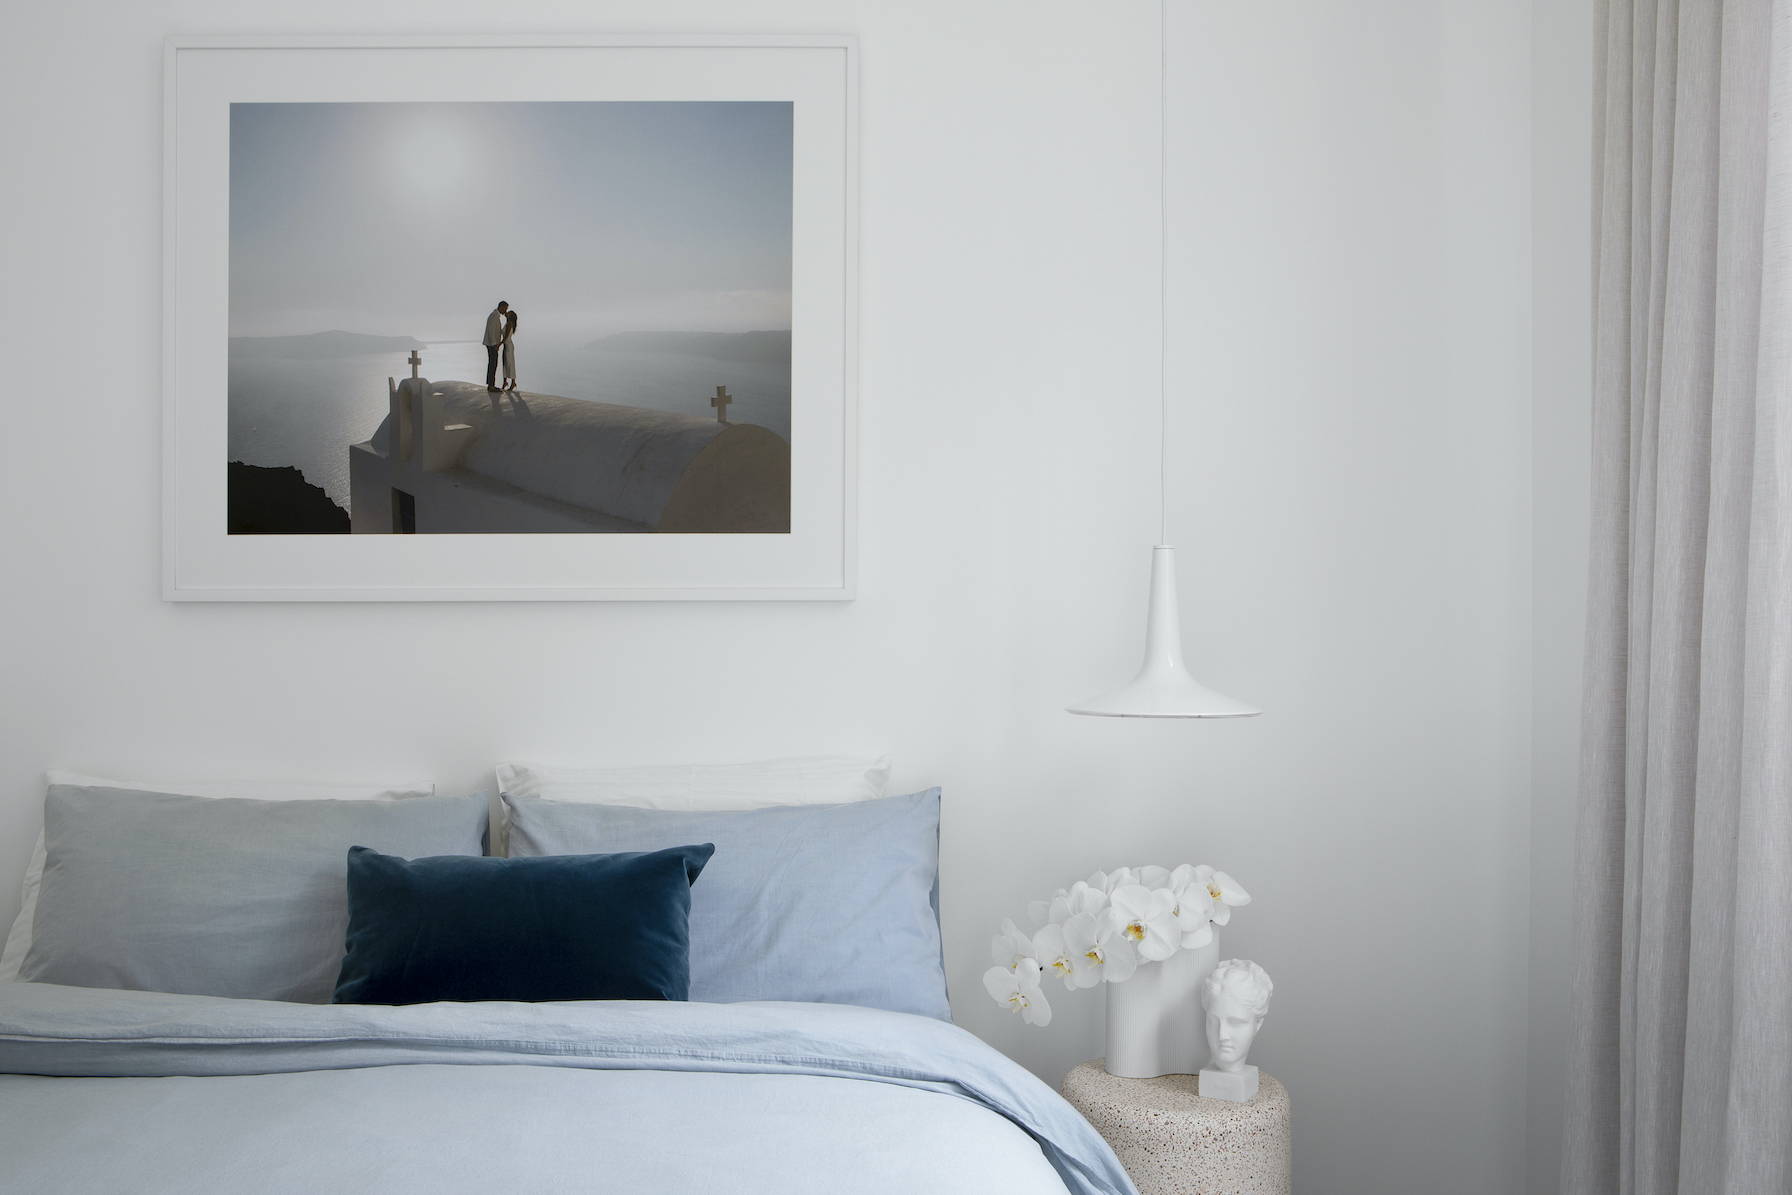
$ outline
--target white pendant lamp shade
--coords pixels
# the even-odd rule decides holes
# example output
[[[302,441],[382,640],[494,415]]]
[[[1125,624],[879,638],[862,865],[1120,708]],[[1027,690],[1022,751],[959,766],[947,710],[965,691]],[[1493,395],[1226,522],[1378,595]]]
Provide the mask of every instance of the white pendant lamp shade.
[[[1238,718],[1259,715],[1260,709],[1204,687],[1189,672],[1183,661],[1173,548],[1159,543],[1153,550],[1145,657],[1139,672],[1130,683],[1067,708],[1070,714],[1122,718]],[[1159,402],[1159,498],[1160,538],[1167,538],[1168,512],[1168,285],[1167,262],[1169,246],[1167,175],[1168,92],[1167,88],[1168,0],[1159,0],[1159,225],[1159,251],[1156,256],[1159,288],[1158,362]]]
[[[1158,545],[1153,550],[1145,657],[1138,675],[1129,683],[1068,708],[1068,713],[1091,716],[1150,718],[1231,718],[1256,716],[1261,710],[1203,686],[1190,674],[1183,660],[1173,547]]]

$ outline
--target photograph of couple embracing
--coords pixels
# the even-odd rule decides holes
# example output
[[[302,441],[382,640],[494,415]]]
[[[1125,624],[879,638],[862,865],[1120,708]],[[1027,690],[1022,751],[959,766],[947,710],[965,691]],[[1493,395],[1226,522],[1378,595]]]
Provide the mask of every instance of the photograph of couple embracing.
[[[242,534],[597,532],[787,533],[790,529],[793,119],[789,102],[232,103],[230,129],[229,533]],[[519,389],[517,308],[493,295],[523,296],[531,308],[530,390]],[[505,235],[467,240],[466,228],[498,228]],[[487,311],[477,340],[468,313]]]

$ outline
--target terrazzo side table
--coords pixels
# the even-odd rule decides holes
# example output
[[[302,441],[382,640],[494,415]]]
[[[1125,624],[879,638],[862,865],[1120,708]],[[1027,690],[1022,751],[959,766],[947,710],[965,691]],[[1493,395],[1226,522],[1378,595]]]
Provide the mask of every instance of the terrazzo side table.
[[[1098,1060],[1079,1064],[1068,1073],[1061,1089],[1064,1097],[1084,1115],[1111,1146],[1142,1195],[1291,1195],[1291,1106],[1285,1087],[1268,1074],[1262,1074],[1258,1095],[1243,1103],[1199,1097],[1197,1075],[1171,1075],[1150,1079],[1112,1077]]]

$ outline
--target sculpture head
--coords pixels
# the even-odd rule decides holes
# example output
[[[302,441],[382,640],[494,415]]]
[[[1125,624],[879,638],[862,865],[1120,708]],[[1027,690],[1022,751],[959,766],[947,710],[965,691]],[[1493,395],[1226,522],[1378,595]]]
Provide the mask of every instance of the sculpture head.
[[[1266,1015],[1273,985],[1267,973],[1255,963],[1247,960],[1235,959],[1221,962],[1202,984],[1201,1001],[1206,1013],[1206,1034],[1210,1050],[1210,1066],[1215,1069],[1234,1073],[1244,1070],[1247,1054]]]

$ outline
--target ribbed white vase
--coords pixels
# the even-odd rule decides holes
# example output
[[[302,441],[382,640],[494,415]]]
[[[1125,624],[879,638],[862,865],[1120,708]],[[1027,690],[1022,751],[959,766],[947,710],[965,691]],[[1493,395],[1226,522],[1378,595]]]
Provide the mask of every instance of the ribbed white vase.
[[[1195,1074],[1206,1063],[1208,1052],[1199,988],[1220,960],[1217,935],[1206,947],[1180,950],[1165,961],[1141,965],[1130,979],[1118,984],[1104,984],[1108,1000],[1105,1067],[1109,1074],[1130,1078],[1150,1078],[1170,1074]]]

